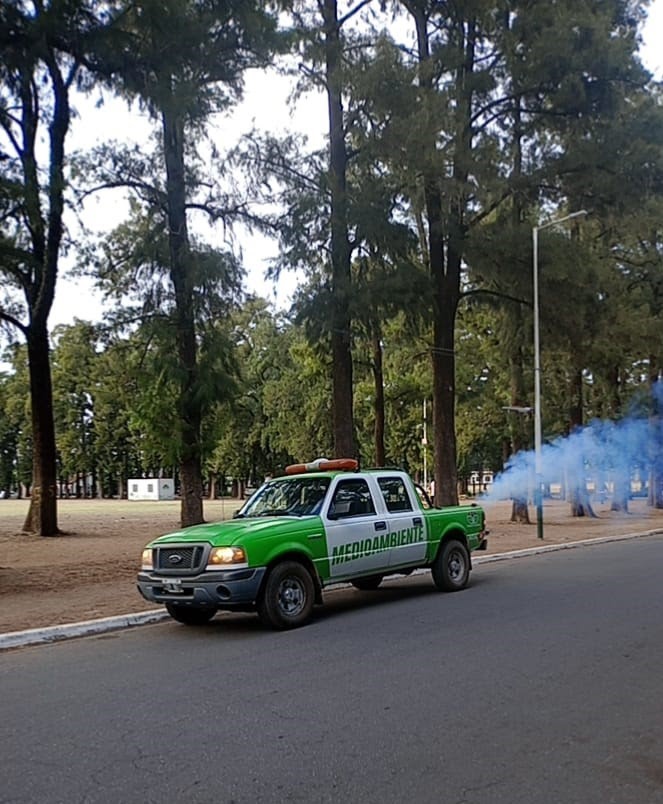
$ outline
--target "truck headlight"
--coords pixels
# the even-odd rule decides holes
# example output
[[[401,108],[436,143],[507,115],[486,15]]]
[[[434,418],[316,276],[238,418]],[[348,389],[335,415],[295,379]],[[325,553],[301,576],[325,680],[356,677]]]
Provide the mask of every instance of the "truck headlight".
[[[207,569],[214,569],[220,566],[234,565],[232,566],[242,565],[247,566],[247,556],[245,550],[241,547],[234,547],[220,547],[212,548],[208,560]]]
[[[151,548],[146,548],[142,551],[141,566],[142,570],[153,570],[153,552]]]

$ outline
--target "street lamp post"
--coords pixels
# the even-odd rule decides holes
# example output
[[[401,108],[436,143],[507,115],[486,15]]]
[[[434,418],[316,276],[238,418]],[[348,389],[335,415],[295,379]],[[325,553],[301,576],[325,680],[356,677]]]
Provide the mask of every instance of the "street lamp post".
[[[538,538],[543,540],[543,488],[542,455],[541,400],[540,330],[539,319],[538,249],[538,234],[540,230],[556,225],[577,217],[587,215],[587,211],[583,209],[536,226],[532,228],[533,250],[533,307],[534,329],[534,428],[535,450],[535,500]]]
[[[425,398],[423,401],[423,419],[422,442],[421,440],[423,457],[423,481],[424,489],[428,491],[427,459],[426,449],[427,449],[427,404]]]

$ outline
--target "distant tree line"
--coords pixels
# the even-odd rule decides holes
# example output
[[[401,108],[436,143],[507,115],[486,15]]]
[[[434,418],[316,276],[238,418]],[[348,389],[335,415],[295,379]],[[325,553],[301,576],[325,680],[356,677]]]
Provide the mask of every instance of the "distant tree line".
[[[658,419],[654,388],[663,371],[661,233],[663,134],[660,88],[639,62],[638,45],[647,4],[622,0],[563,0],[557,3],[396,0],[385,2],[217,0],[91,3],[14,1],[0,5],[0,273],[3,278],[0,317],[18,343],[7,354],[13,369],[0,378],[0,485],[24,484],[31,492],[25,527],[46,536],[57,534],[57,489],[81,477],[94,493],[117,493],[129,475],[178,467],[184,526],[203,520],[203,492],[227,475],[251,483],[290,460],[323,454],[360,456],[364,463],[395,463],[417,471],[423,460],[422,402],[431,400],[427,453],[440,504],[456,503],[460,478],[474,468],[499,468],[512,452],[531,446],[531,420],[509,412],[532,405],[532,227],[584,208],[589,216],[541,232],[540,285],[546,435],[569,432],[593,417],[620,418],[637,403],[640,415]],[[215,124],[240,98],[247,69],[293,69],[300,93],[323,92],[329,109],[327,146],[315,152],[302,139],[255,132],[238,143],[221,142]],[[213,233],[240,224],[273,233],[281,247],[273,272],[300,268],[306,276],[288,316],[243,293],[242,262],[230,247],[220,248]],[[70,150],[76,97],[104,92],[143,108],[154,126],[154,139],[138,148],[109,142],[84,155]],[[75,254],[78,270],[93,276],[108,302],[108,314],[101,325],[81,321],[50,334],[48,324],[64,248]],[[120,188],[131,199],[127,220],[106,235],[69,242],[67,207]],[[663,504],[660,478],[653,464],[653,504]]]

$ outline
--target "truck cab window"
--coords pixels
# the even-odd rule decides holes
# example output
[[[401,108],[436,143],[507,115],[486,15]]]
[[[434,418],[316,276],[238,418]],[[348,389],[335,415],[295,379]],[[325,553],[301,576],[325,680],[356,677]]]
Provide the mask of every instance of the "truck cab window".
[[[380,477],[378,481],[387,509],[391,513],[410,511],[412,510],[412,505],[405,485],[402,479],[398,477]]]
[[[375,508],[367,482],[362,479],[347,479],[339,482],[334,493],[328,514],[330,518],[337,519],[375,514]]]

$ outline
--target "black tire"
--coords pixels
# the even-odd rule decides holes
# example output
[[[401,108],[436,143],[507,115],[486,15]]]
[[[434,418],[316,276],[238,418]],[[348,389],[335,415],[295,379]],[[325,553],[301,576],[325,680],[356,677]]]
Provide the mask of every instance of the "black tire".
[[[292,629],[304,625],[311,617],[315,599],[315,590],[313,578],[306,567],[295,561],[285,561],[274,566],[269,573],[258,602],[257,608],[260,619],[267,625],[278,630]]]
[[[203,607],[185,606],[173,603],[166,603],[166,608],[170,616],[178,622],[186,625],[197,626],[203,625],[209,622],[217,612],[216,608],[212,607]]]
[[[432,575],[434,583],[440,591],[451,592],[458,591],[464,588],[468,583],[470,571],[470,556],[467,547],[460,541],[452,539],[442,545],[432,566]]]
[[[351,581],[351,585],[357,589],[363,591],[373,591],[378,589],[383,579],[383,575],[373,575]]]

